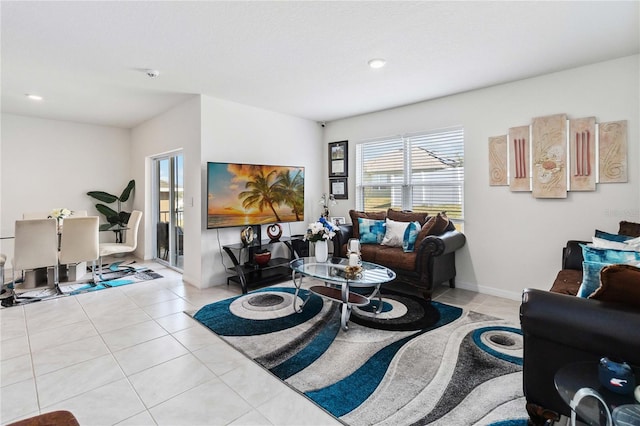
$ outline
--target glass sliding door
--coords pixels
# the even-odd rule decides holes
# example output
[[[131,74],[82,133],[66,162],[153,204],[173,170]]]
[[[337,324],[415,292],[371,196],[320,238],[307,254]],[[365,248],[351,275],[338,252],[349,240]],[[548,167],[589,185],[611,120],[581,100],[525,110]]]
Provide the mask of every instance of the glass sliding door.
[[[154,163],[154,195],[156,256],[157,260],[179,270],[183,270],[183,239],[184,217],[183,168],[183,157],[181,153],[155,158]]]

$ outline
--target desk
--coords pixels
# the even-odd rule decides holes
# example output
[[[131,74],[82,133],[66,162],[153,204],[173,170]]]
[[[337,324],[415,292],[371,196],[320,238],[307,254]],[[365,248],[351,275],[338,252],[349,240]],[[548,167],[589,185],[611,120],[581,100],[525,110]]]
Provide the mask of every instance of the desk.
[[[561,368],[555,375],[554,380],[556,388],[565,403],[570,404],[576,392],[582,388],[591,388],[601,395],[608,406],[610,413],[618,406],[636,403],[632,394],[626,395],[617,394],[608,390],[601,385],[598,376],[598,364],[595,362],[581,362],[567,365]],[[594,398],[584,398],[575,410],[579,418],[591,425],[597,426],[606,424],[606,415],[602,409],[601,404],[597,403]],[[632,367],[637,378],[640,377],[640,368],[636,367]]]

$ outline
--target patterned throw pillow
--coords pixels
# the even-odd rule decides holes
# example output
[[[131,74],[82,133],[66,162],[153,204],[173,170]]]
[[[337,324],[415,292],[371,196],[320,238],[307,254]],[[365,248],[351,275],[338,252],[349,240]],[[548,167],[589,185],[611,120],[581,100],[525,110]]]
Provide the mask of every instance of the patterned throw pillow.
[[[585,261],[600,262],[610,264],[634,264],[640,262],[640,252],[624,250],[620,250],[605,248],[601,248],[590,245],[581,244],[583,254],[583,258]]]
[[[636,265],[640,263],[640,252],[619,250],[600,248],[584,244],[580,244],[583,252],[583,280],[577,294],[578,297],[587,298],[600,287],[600,274],[602,269],[608,265],[617,264],[629,264]]]
[[[362,244],[380,244],[384,238],[385,232],[385,220],[378,220],[362,218],[357,218],[359,233],[359,239]]]
[[[386,211],[372,212],[365,212],[353,210],[349,210],[349,215],[351,219],[351,223],[353,224],[353,238],[360,238],[359,230],[359,226],[358,218],[362,218],[378,220],[384,220],[386,217]]]
[[[576,295],[578,297],[587,298],[599,288],[600,284],[600,273],[603,268],[610,265],[606,263],[587,261],[583,261],[583,279]]]
[[[421,229],[419,222],[415,221],[416,222],[410,222],[407,226],[404,233],[403,239],[403,243],[402,247],[404,252],[413,252],[415,248],[415,243],[419,233]]]
[[[601,231],[596,229],[595,232],[594,237],[604,239],[610,241],[620,242],[624,242],[632,238],[631,236],[616,234],[609,233],[604,231]]]

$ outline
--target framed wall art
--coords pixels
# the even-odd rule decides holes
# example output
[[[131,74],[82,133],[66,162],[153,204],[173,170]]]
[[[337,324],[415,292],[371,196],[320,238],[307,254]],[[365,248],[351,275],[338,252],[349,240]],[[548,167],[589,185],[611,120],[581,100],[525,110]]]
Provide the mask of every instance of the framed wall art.
[[[534,118],[532,126],[533,163],[532,167],[533,185],[533,196],[537,198],[567,198],[567,118],[566,114],[557,114],[549,116]]]
[[[599,156],[600,160],[599,167],[599,177],[601,183],[627,182],[627,120],[621,121],[601,123],[599,127]]]
[[[336,178],[334,179],[330,179],[330,192],[334,197],[336,199],[348,199],[348,183],[347,178]]]
[[[508,185],[507,174],[507,135],[489,137],[489,161],[490,183],[491,186],[504,186]]]
[[[508,135],[489,136],[489,185],[494,186],[510,186],[511,191],[530,191],[535,198],[568,198],[568,191],[595,191],[598,183],[624,183],[628,181],[628,137],[627,120],[598,123],[596,117],[568,118],[566,113],[533,118],[531,125],[508,128]]]
[[[330,178],[337,177],[348,177],[348,141],[344,141],[334,142],[328,144],[329,176]]]
[[[510,183],[510,190],[514,192],[523,191],[531,191],[530,154],[530,126],[511,127],[508,132],[509,155]]]
[[[596,155],[595,151],[596,143],[595,131],[596,127],[596,117],[581,118],[569,120],[569,145],[570,167],[570,190],[575,191],[596,191],[596,177],[595,164]]]
[[[340,225],[346,224],[346,220],[345,217],[331,217],[330,219],[331,223],[337,226]]]

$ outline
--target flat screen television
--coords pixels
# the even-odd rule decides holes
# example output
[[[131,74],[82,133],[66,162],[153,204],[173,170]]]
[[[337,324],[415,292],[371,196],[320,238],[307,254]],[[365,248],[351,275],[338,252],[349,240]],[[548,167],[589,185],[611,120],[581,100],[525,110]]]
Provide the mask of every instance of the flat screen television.
[[[235,163],[207,162],[207,229],[215,228],[245,226],[302,221],[304,220],[304,167],[245,164]]]

